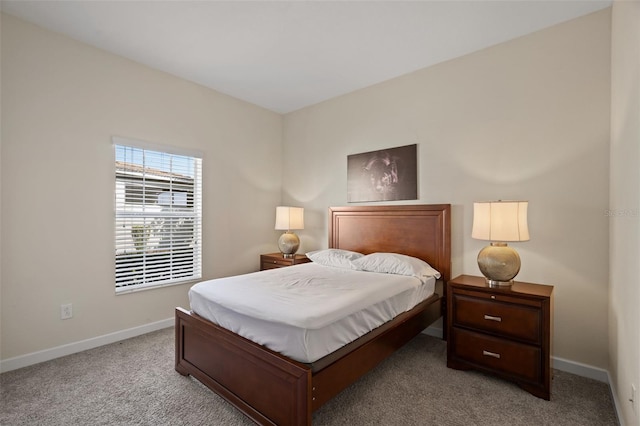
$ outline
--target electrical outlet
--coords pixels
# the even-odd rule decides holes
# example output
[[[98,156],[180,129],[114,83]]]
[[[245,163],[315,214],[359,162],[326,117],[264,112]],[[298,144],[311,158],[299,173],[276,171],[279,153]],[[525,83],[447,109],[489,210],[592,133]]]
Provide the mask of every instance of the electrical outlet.
[[[64,304],[60,306],[61,310],[61,319],[63,320],[72,318],[73,314],[72,309],[72,304]]]

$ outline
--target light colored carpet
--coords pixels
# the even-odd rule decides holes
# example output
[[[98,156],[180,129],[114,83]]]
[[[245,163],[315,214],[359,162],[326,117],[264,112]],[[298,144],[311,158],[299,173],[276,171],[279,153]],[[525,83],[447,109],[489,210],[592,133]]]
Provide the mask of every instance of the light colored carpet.
[[[249,425],[254,424],[237,410],[192,378],[179,375],[174,369],[174,329],[167,329],[0,375],[0,425]],[[317,411],[313,418],[313,425],[543,425],[618,425],[609,389],[606,384],[555,370],[551,402],[538,399],[510,383],[481,373],[456,371],[446,368],[446,342],[420,334],[406,346]]]

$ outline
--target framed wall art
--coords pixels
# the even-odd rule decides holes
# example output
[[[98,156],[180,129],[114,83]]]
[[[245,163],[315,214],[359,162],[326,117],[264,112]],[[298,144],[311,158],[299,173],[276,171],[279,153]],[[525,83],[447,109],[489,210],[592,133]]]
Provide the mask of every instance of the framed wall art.
[[[348,202],[365,202],[382,201],[417,200],[417,144],[404,146],[356,154],[347,156]]]

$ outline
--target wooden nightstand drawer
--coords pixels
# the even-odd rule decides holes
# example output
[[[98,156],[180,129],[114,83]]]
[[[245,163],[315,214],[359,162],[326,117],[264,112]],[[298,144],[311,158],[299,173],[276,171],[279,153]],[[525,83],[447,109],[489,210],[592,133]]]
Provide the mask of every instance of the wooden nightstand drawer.
[[[494,371],[505,373],[530,382],[539,382],[541,378],[541,352],[539,347],[523,344],[478,333],[454,328],[453,335],[454,349],[456,356],[479,366],[488,368]]]
[[[498,335],[538,344],[541,340],[541,309],[520,304],[497,302],[493,300],[466,295],[456,291],[453,295],[455,307],[453,321],[455,326],[461,326],[494,333]]]
[[[307,255],[301,254],[302,255],[297,254],[292,257],[285,258],[281,253],[273,253],[269,254],[264,254],[260,256],[260,270],[265,270],[286,267],[299,264],[306,263],[312,261],[305,256]]]
[[[284,265],[279,265],[276,263],[266,262],[262,262],[260,268],[260,270],[265,270],[279,268],[283,266]]]
[[[286,259],[276,259],[270,258],[262,261],[263,268],[266,269],[278,268],[281,267],[290,266],[293,264],[290,260]]]

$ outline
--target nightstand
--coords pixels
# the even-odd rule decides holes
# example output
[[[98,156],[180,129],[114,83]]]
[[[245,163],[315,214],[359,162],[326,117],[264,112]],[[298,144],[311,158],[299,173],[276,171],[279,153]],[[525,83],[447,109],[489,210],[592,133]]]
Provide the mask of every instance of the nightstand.
[[[292,257],[286,258],[282,255],[284,254],[277,252],[279,253],[262,254],[260,257],[260,270],[272,269],[290,266],[298,264],[307,263],[312,261],[303,254],[297,254]]]
[[[448,282],[447,289],[447,337],[447,367],[457,369],[476,369],[491,373],[515,382],[522,388],[538,397],[549,400],[551,387],[551,337],[553,326],[553,286],[519,282],[514,282],[513,286],[499,287],[489,287],[485,282],[485,277],[462,275]]]

